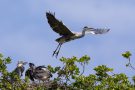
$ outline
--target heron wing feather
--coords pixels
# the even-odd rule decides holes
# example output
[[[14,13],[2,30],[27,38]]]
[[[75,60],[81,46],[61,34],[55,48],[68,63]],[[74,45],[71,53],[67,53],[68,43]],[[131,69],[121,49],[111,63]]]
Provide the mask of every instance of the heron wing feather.
[[[94,29],[90,30],[90,33],[93,34],[103,34],[108,32],[110,30],[108,29]]]
[[[61,22],[63,21],[60,21],[57,19],[55,17],[52,13],[48,12],[46,12],[46,16],[48,20],[48,22],[53,31],[56,31],[54,32],[59,33],[59,35],[63,36],[68,35],[75,35]]]

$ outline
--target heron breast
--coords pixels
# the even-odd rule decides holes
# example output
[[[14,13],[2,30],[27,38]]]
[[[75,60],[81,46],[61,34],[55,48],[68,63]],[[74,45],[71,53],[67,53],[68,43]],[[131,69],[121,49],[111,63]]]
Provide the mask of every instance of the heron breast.
[[[63,36],[57,39],[55,40],[60,43],[64,43],[69,41],[72,40],[72,36]]]

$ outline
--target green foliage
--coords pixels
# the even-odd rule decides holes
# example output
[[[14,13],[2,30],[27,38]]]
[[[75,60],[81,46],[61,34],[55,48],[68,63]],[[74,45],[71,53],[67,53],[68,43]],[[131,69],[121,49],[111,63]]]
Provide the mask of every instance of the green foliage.
[[[126,67],[129,67],[133,69],[134,70],[135,70],[135,66],[134,68],[133,65],[131,63],[130,57],[133,55],[129,52],[131,51],[127,51],[121,55],[128,60],[128,64],[127,62]]]
[[[9,57],[5,58],[4,59],[2,54],[1,53],[0,56],[0,89],[3,90],[24,90],[27,86],[28,85],[26,80],[25,83],[24,83],[18,75],[14,72],[8,72],[7,68],[7,64],[11,64],[11,58]]]
[[[135,76],[133,76],[132,79],[135,85]]]
[[[10,57],[5,58],[4,59],[2,54],[0,54],[0,90],[135,90],[135,76],[132,78],[134,83],[131,83],[126,75],[122,73],[118,74],[114,74],[113,71],[113,69],[106,66],[107,65],[102,65],[98,66],[93,69],[95,72],[94,74],[84,75],[86,65],[89,64],[90,58],[90,57],[86,55],[80,58],[78,58],[74,56],[70,58],[66,58],[64,57],[60,58],[61,63],[63,63],[63,66],[51,67],[53,66],[49,65],[47,67],[54,76],[51,80],[44,82],[36,82],[34,83],[30,82],[28,78],[22,79],[15,73],[13,72],[9,72],[7,69],[7,64],[12,64],[11,61],[12,61]],[[121,55],[127,59],[129,59],[131,55],[129,52],[127,52]],[[83,67],[82,68],[82,69],[79,68]],[[13,79],[13,83],[12,81]]]
[[[123,57],[128,59],[129,58],[131,57],[129,56],[133,55],[129,52],[131,51],[127,51],[121,55],[123,56]]]

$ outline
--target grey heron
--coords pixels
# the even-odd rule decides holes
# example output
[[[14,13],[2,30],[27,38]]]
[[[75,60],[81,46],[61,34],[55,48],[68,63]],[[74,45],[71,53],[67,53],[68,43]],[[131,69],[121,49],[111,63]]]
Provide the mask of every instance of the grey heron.
[[[59,34],[61,37],[57,38],[56,41],[57,42],[59,43],[57,47],[53,53],[53,56],[56,55],[56,59],[58,55],[61,47],[63,43],[68,42],[72,40],[78,39],[83,37],[86,36],[84,35],[88,33],[95,34],[102,34],[107,32],[111,29],[100,29],[96,28],[98,29],[92,28],[90,28],[86,26],[83,28],[82,32],[74,32],[68,29],[63,23],[63,22],[58,20],[55,16],[55,14],[53,14],[50,12],[46,12],[46,16],[49,24],[53,31]]]
[[[31,67],[26,71],[25,75],[29,77],[31,81],[34,81],[36,79],[44,81],[49,80],[49,78],[53,77],[52,76],[51,72],[44,66],[38,66],[36,67],[33,63],[29,63],[29,67]]]
[[[26,63],[28,62],[18,61],[17,66],[13,72],[17,74],[19,76],[23,76],[23,73],[25,69],[24,65],[28,64]]]
[[[19,78],[24,75],[23,74],[23,73],[25,69],[24,65],[28,64],[26,63],[28,62],[18,61],[17,66],[10,74],[10,77],[7,77],[11,83],[15,83],[13,82],[17,81],[17,79],[16,74]]]
[[[26,70],[25,75],[26,76],[32,81],[34,82],[34,73],[35,65],[33,63],[29,63],[29,66],[30,68]]]

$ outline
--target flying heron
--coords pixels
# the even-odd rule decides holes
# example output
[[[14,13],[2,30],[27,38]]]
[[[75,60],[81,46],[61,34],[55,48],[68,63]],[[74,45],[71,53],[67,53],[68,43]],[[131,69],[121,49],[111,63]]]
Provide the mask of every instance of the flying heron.
[[[103,29],[95,28],[97,29],[93,28],[90,28],[86,26],[83,28],[82,32],[74,32],[68,29],[63,23],[63,22],[58,20],[55,16],[55,14],[53,14],[50,12],[46,12],[46,16],[49,24],[53,31],[59,34],[60,36],[60,37],[56,39],[56,43],[57,41],[59,43],[57,47],[53,53],[53,56],[56,55],[56,59],[58,55],[61,47],[63,43],[68,42],[72,40],[78,39],[84,37],[86,33],[87,34],[89,33],[94,34],[102,34],[107,32],[111,29]]]
[[[26,71],[25,76],[28,76],[32,82],[33,81],[36,79],[44,81],[49,80],[50,77],[52,77],[52,75],[50,71],[44,66],[38,66],[36,67],[33,63],[29,63],[29,67],[31,67]]]

